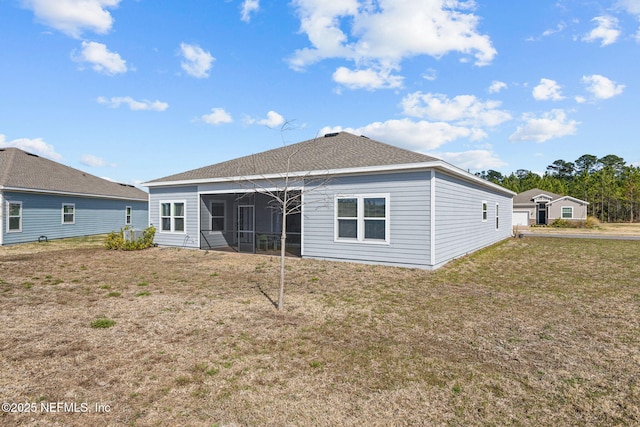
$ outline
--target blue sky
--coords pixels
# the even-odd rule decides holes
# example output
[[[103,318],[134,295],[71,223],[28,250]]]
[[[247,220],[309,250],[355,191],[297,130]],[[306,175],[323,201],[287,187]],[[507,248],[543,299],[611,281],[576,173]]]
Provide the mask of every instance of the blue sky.
[[[0,146],[16,146],[102,177],[129,183],[137,183],[343,130],[435,156],[471,172],[493,169],[506,174],[523,168],[542,173],[556,159],[573,161],[584,154],[621,156],[630,164],[640,165],[637,131],[640,90],[640,0],[525,0],[521,1],[391,0],[0,0]],[[279,131],[285,121],[290,123],[286,132]]]

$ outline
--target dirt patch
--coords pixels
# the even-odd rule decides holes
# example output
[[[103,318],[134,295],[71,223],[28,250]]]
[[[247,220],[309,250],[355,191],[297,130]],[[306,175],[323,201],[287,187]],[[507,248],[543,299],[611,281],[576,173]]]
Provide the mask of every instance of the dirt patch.
[[[0,249],[0,364],[0,397],[22,413],[2,412],[1,425],[442,425],[627,425],[640,423],[640,282],[639,243],[586,240],[549,242],[545,238],[512,239],[452,263],[437,272],[295,259],[287,259],[286,311],[279,313],[273,306],[278,286],[278,258],[189,250],[155,248],[139,252],[118,252],[102,250],[98,241],[55,242]],[[108,327],[91,327],[99,318],[116,322]]]

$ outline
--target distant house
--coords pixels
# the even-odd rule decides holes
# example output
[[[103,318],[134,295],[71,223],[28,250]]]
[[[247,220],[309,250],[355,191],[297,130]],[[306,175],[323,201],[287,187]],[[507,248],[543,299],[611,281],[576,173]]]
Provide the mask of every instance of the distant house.
[[[324,259],[434,269],[453,259],[511,236],[512,192],[435,158],[375,141],[368,138],[341,132],[158,179],[142,184],[150,188],[150,222],[157,227],[155,242],[161,245],[190,247],[202,249],[229,248],[242,252],[270,252],[278,249],[281,227],[280,214],[264,190],[282,190],[284,178],[289,176],[291,188],[301,196],[301,212],[287,218],[288,249],[305,258]]]
[[[141,190],[130,185],[114,183],[16,148],[0,148],[0,245],[4,245],[27,242],[107,233],[128,225],[138,229],[146,228],[148,224],[148,194]]]
[[[546,191],[541,190],[536,188],[526,191],[515,196],[513,203],[513,226],[519,226],[542,225],[550,224],[557,219],[562,219],[570,221],[586,221],[587,217],[587,210],[588,202],[568,196],[563,196]]]

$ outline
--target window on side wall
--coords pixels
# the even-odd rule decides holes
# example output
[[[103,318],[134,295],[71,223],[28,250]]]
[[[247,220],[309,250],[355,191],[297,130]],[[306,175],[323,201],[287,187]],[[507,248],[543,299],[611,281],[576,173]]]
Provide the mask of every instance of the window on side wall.
[[[483,201],[482,204],[482,220],[483,222],[487,221],[488,217],[488,203],[485,201]]]
[[[8,202],[8,215],[7,232],[22,232],[22,202]]]
[[[125,209],[125,225],[131,225],[132,223],[132,208],[131,206],[127,206]]]
[[[169,201],[169,202],[160,202],[160,232],[172,232],[183,233],[185,230],[185,202],[182,201],[178,202]]]
[[[500,229],[499,228],[499,205],[500,204],[496,203],[495,208],[495,222],[496,230]]]
[[[562,207],[561,213],[562,219],[572,219],[573,217],[573,208],[571,207]]]
[[[62,224],[74,224],[75,222],[75,204],[63,204],[62,207]]]
[[[389,195],[350,195],[336,197],[335,208],[335,241],[374,243],[389,243]]]

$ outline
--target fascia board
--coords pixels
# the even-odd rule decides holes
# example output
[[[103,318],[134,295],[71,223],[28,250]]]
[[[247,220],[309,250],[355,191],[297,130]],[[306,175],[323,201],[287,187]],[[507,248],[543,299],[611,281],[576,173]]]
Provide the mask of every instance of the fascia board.
[[[95,198],[107,199],[114,200],[119,200],[136,201],[143,202],[148,201],[148,198],[144,199],[120,196],[113,196],[96,194],[80,193],[67,192],[51,190],[31,189],[27,188],[13,187],[8,187],[0,186],[0,190],[11,192],[31,193],[59,195],[80,197]]]
[[[493,189],[512,196],[517,194],[505,188],[476,176],[443,161],[439,161],[415,163],[360,167],[325,170],[317,170],[288,173],[288,178],[306,178],[328,176],[335,176],[359,174],[368,174],[401,171],[438,169],[448,172],[465,180],[473,182],[479,185]],[[287,173],[278,173],[276,174],[257,175],[211,178],[172,181],[152,182],[143,183],[140,185],[151,188],[155,187],[178,186],[182,186],[217,183],[221,183],[255,181],[262,181],[276,179],[283,179],[287,177]]]

